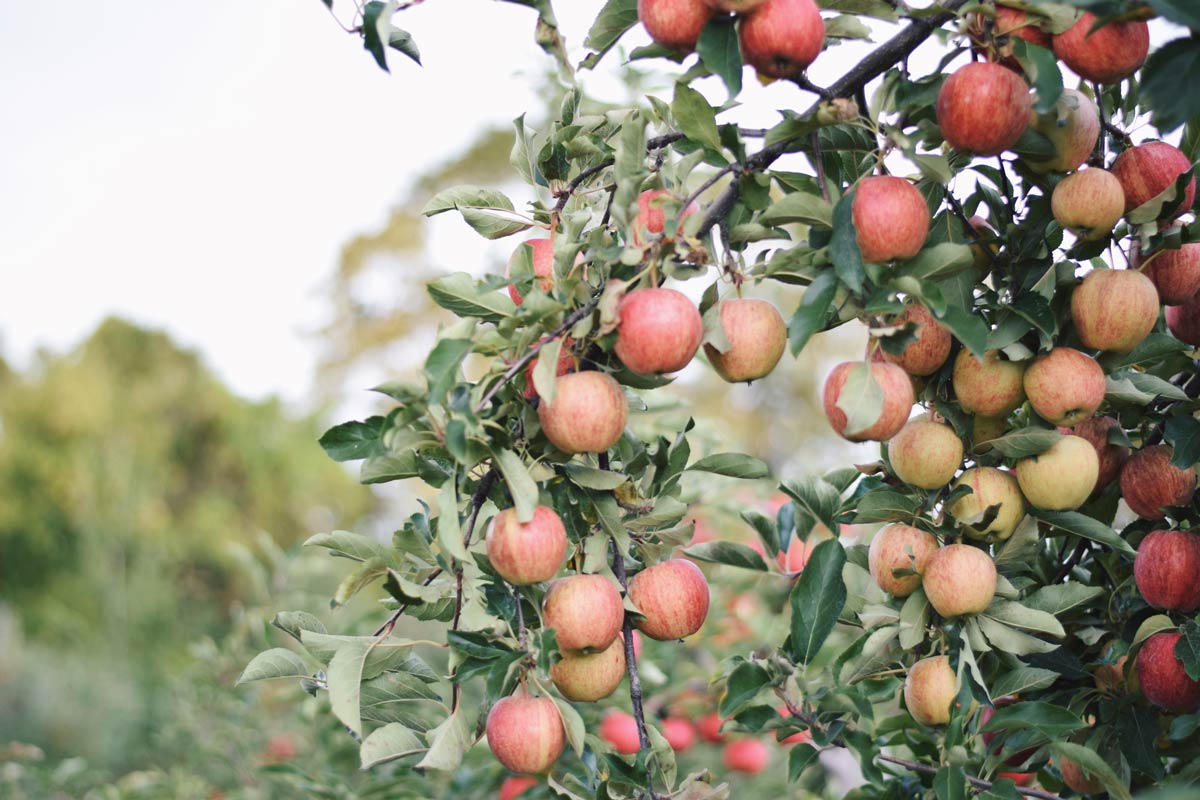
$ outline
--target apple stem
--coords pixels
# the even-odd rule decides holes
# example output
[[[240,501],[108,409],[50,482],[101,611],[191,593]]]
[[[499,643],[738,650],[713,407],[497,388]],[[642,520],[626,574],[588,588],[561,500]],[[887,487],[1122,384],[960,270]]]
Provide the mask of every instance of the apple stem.
[[[484,475],[477,486],[472,496],[472,508],[469,522],[463,537],[463,548],[468,548],[471,542],[480,511],[497,479],[498,473],[496,468],[492,467]],[[451,631],[457,631],[461,616],[463,601],[463,570],[461,564],[456,567],[455,573],[456,579],[456,599]],[[457,668],[451,673],[452,693],[451,713],[456,712],[461,693],[461,685],[455,680]]]

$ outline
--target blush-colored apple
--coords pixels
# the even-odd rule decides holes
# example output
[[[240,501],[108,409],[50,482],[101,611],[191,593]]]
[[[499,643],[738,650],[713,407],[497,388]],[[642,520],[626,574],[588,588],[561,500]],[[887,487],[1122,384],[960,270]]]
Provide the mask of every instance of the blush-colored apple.
[[[760,76],[771,78],[791,78],[800,76],[820,53],[824,44],[825,30],[818,6],[813,0],[767,0],[742,19],[739,28],[739,41],[744,62],[754,67]]]
[[[869,362],[844,362],[836,366],[827,379],[823,391],[823,403],[826,416],[834,432],[851,441],[885,441],[897,433],[906,423],[915,400],[912,383],[908,374],[894,364],[873,361]],[[874,382],[883,395],[883,406],[878,418],[862,430],[846,430],[849,420],[845,411],[838,407],[838,402],[854,370],[862,368],[864,364]]]
[[[567,453],[605,452],[619,441],[624,432],[628,411],[626,398],[619,384],[608,374],[595,371],[587,371],[564,375],[557,379],[553,404],[542,399],[538,407],[538,419],[547,437],[554,446]]]
[[[564,525],[558,514],[551,508],[540,505],[535,508],[532,519],[526,523],[519,523],[515,509],[504,509],[493,518],[486,535],[486,548],[488,559],[497,573],[509,583],[518,586],[538,583],[552,579],[561,567],[566,553],[568,542]]]
[[[1032,100],[1028,84],[1021,76],[999,64],[984,62],[972,62],[956,70],[944,83],[937,98],[936,111],[938,124],[947,143],[956,149],[983,156],[998,155],[1014,146],[1028,127],[1032,110]]]
[[[1045,136],[1054,147],[1054,155],[1049,157],[1026,154],[1021,154],[1021,160],[1035,172],[1041,174],[1052,172],[1072,172],[1085,163],[1094,150],[1101,128],[1098,109],[1094,101],[1082,92],[1074,89],[1064,89],[1053,109],[1040,114],[1035,112],[1030,127]]]
[[[623,640],[619,635],[607,649],[594,653],[581,653],[565,652],[562,659],[551,666],[550,676],[555,685],[567,700],[582,702],[593,702],[608,697],[617,689],[625,675],[626,665]]]
[[[693,634],[701,628],[707,616],[709,605],[709,587],[704,575],[694,563],[685,559],[669,559],[646,569],[634,576],[628,583],[628,597],[645,616],[634,623],[644,635],[657,640],[679,639]]]
[[[1135,667],[1142,691],[1147,700],[1165,711],[1179,713],[1189,713],[1200,710],[1200,681],[1195,681],[1188,676],[1182,662],[1175,654],[1175,648],[1182,635],[1175,632],[1162,632],[1151,636],[1143,645],[1137,656]]]
[[[628,369],[640,375],[668,373],[680,370],[690,362],[699,348],[703,335],[703,322],[696,306],[684,293],[668,288],[641,288],[625,294],[618,305],[619,322],[614,353]]]
[[[909,669],[904,683],[903,692],[906,707],[915,720],[926,726],[945,724],[949,722],[951,711],[959,690],[958,679],[946,656],[933,656],[918,661]]]
[[[637,0],[638,17],[651,39],[666,48],[679,52],[688,53],[694,50],[701,33],[713,15],[712,9],[702,0]]]
[[[563,652],[573,651],[593,653],[606,651],[617,638],[624,620],[624,609],[620,593],[612,582],[600,575],[580,574],[552,581],[543,600],[543,623],[546,628],[555,630],[558,647]]]
[[[980,613],[988,607],[994,598],[998,581],[998,575],[994,562],[987,552],[968,544],[952,544],[941,548],[932,553],[926,561],[922,578],[922,585],[931,605],[943,618],[953,618],[965,615]]]
[[[518,258],[522,257],[523,250],[528,252],[534,275],[537,279],[543,292],[548,292],[554,287],[554,254],[552,241],[548,238],[534,238],[528,240],[520,245],[511,257],[506,270],[506,276],[510,276],[514,264]],[[519,305],[523,304],[523,297],[514,284],[509,284],[508,293],[515,304]]]
[[[962,464],[964,449],[962,441],[952,427],[944,423],[933,421],[925,417],[919,417],[910,420],[888,443],[888,458],[894,474],[907,484],[926,490],[939,489],[951,481]]]
[[[1126,212],[1136,209],[1173,187],[1180,177],[1192,168],[1192,164],[1183,152],[1171,144],[1160,141],[1153,141],[1132,147],[1121,153],[1112,165],[1112,171],[1122,185],[1126,200]],[[1176,217],[1191,208],[1195,200],[1196,181],[1194,176],[1186,186],[1182,202],[1178,204]]]
[[[1173,450],[1168,445],[1154,445],[1137,451],[1129,458],[1121,472],[1119,482],[1121,493],[1126,503],[1134,513],[1145,519],[1158,520],[1165,518],[1165,508],[1183,506],[1190,503],[1196,488],[1196,474],[1194,468],[1181,469],[1170,464]]]
[[[1056,347],[1048,353],[1038,357],[1025,373],[1023,384],[1026,396],[1036,412],[1053,425],[1070,426],[1092,416],[1104,399],[1106,388],[1105,373],[1096,360],[1073,348]]]
[[[939,547],[937,538],[929,532],[907,525],[897,523],[885,526],[877,532],[871,542],[868,552],[868,563],[870,574],[880,588],[896,597],[906,597],[914,592],[921,584],[923,573],[930,557]],[[911,574],[895,575],[897,571],[905,570]]]
[[[788,336],[786,324],[776,306],[768,301],[755,298],[732,298],[719,302],[718,307],[719,320],[731,347],[722,353],[710,344],[705,344],[705,352],[715,371],[726,381],[732,383],[753,381],[764,377],[772,372],[786,348]]]
[[[923,196],[910,181],[894,176],[873,176],[860,179],[857,184],[851,210],[857,239],[864,261],[878,263],[911,258],[919,252],[927,239],[931,218],[930,212]]]
[[[942,366],[948,358],[953,341],[950,332],[936,320],[932,313],[923,305],[912,304],[907,306],[902,313],[888,321],[889,326],[902,326],[908,323],[915,325],[915,340],[909,343],[900,354],[896,355],[883,351],[884,360],[898,365],[911,375],[924,377],[930,375]]]
[[[1088,348],[1119,353],[1129,353],[1145,340],[1157,322],[1160,309],[1159,296],[1154,284],[1147,276],[1135,270],[1094,269],[1071,294],[1071,316],[1081,342]]]
[[[565,743],[565,734],[559,713],[553,701],[547,697],[534,697],[527,694],[523,688],[518,688],[514,694],[499,700],[493,705],[487,717],[486,730],[488,745],[499,762],[514,773],[541,774],[547,772],[562,753]]]
[[[975,415],[990,418],[1004,418],[1026,400],[1023,380],[1028,363],[1003,360],[997,350],[986,351],[981,361],[964,348],[957,356],[954,364],[952,383],[956,397],[964,410]]]
[[[1124,213],[1125,197],[1121,182],[1111,173],[1096,166],[1078,171],[1062,179],[1054,188],[1051,199],[1051,208],[1053,216],[1063,229],[1069,231],[1082,241],[1097,241],[1108,236]]]
[[[1200,535],[1188,531],[1158,530],[1148,534],[1139,545],[1134,563],[1134,578],[1139,591],[1148,604],[1157,609],[1190,613],[1200,609]]]
[[[1075,425],[1073,429],[1060,429],[1064,433],[1070,432],[1089,442],[1097,452],[1099,464],[1098,474],[1094,491],[1098,492],[1116,480],[1131,452],[1128,447],[1108,443],[1109,430],[1119,426],[1118,420],[1111,417],[1094,417],[1082,421]]]
[[[1133,74],[1146,60],[1149,50],[1149,31],[1147,23],[1141,20],[1110,22],[1096,30],[1092,30],[1097,21],[1096,15],[1086,11],[1072,27],[1053,37],[1053,49],[1055,54],[1078,75],[1088,81],[1104,84],[1116,83]]]
[[[1026,515],[1026,505],[1016,477],[1010,472],[991,467],[975,467],[965,471],[952,486],[968,486],[974,491],[955,500],[948,509],[949,515],[961,524],[964,532],[971,537],[981,539],[991,535],[1000,540],[1008,539]],[[987,523],[986,513],[993,505],[998,507],[994,517]]]

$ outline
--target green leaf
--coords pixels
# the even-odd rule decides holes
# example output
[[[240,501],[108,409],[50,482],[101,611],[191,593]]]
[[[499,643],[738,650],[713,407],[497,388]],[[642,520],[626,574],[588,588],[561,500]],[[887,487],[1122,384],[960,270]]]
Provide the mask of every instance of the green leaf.
[[[373,557],[361,563],[352,571],[343,577],[335,591],[332,601],[333,607],[339,607],[344,605],[357,593],[388,573],[388,567],[382,558]]]
[[[1193,681],[1200,681],[1200,623],[1195,620],[1189,620],[1180,629],[1181,637],[1177,642],[1174,650],[1175,654],[1183,664],[1187,674]]]
[[[792,223],[798,223],[832,230],[833,222],[833,207],[819,195],[798,191],[786,195],[763,211],[758,220],[764,225],[775,226]]]
[[[883,391],[872,373],[868,362],[860,362],[851,368],[836,403],[837,407],[846,415],[847,419],[843,434],[849,436],[863,432],[878,422],[883,413],[884,401]]]
[[[953,275],[973,266],[974,256],[970,246],[960,243],[944,242],[921,250],[915,257],[903,263],[899,268],[898,275],[923,280],[937,279]]]
[[[1200,9],[1190,0],[1146,0],[1149,6],[1159,15],[1178,24],[1196,31],[1200,31]]]
[[[389,47],[400,52],[420,66],[421,62],[419,49],[413,37],[409,32],[393,27],[392,28],[387,41]]]
[[[797,479],[780,483],[780,489],[796,501],[800,508],[813,519],[823,524],[832,532],[836,532],[838,528],[835,517],[838,512],[840,503],[840,493],[837,488],[824,480],[814,476],[805,476]]]
[[[834,271],[826,271],[818,275],[807,288],[795,312],[788,323],[789,346],[793,355],[798,355],[812,336],[816,333],[824,329],[837,292],[839,281]]]
[[[1192,347],[1178,340],[1173,336],[1161,333],[1152,333],[1141,342],[1133,351],[1127,354],[1105,354],[1100,360],[1106,371],[1110,372],[1125,367],[1137,365],[1145,365],[1157,362],[1168,356],[1189,351]]]
[[[802,775],[812,764],[816,762],[820,754],[820,750],[806,744],[799,744],[791,747],[788,757],[788,783],[794,783],[800,779]]]
[[[935,775],[933,784],[937,800],[965,800],[968,796],[968,788],[965,771],[961,766],[942,767]]]
[[[993,732],[1005,730],[1037,730],[1052,740],[1062,738],[1074,732],[1089,727],[1081,718],[1066,708],[1046,702],[1028,700],[998,708],[986,724],[981,728],[981,732]]]
[[[524,462],[510,450],[493,451],[494,461],[501,473],[512,497],[519,522],[526,523],[533,519],[534,510],[538,503],[538,488]]]
[[[1171,630],[1176,627],[1170,617],[1164,614],[1158,614],[1145,619],[1139,626],[1131,644],[1135,647],[1143,642],[1151,636],[1162,631]]]
[[[1027,427],[986,442],[992,449],[1007,458],[1019,459],[1040,454],[1052,447],[1062,436],[1057,430],[1031,427]]]
[[[930,615],[930,604],[923,589],[919,587],[916,591],[908,596],[903,605],[900,612],[899,644],[904,650],[911,650],[925,641],[927,627]]]
[[[364,421],[352,421],[335,426],[324,433],[319,441],[326,454],[335,461],[342,462],[362,459],[384,453],[382,437],[386,422],[383,416],[373,416]]]
[[[487,321],[496,322],[511,317],[515,311],[515,306],[507,293],[492,290],[482,291],[471,276],[464,272],[456,272],[427,284],[427,289],[434,302],[461,317],[475,317]]]
[[[303,630],[315,631],[321,633],[325,633],[326,629],[319,619],[307,612],[301,611],[294,611],[290,612],[279,612],[271,619],[271,625],[287,633],[298,641],[302,640],[300,635]]]
[[[1025,606],[1055,615],[1098,599],[1105,595],[1106,591],[1103,587],[1086,586],[1078,583],[1066,583],[1042,587],[1028,596],[1022,601]]]
[[[437,540],[442,550],[453,558],[463,562],[469,558],[468,551],[464,545],[458,510],[457,480],[446,480],[438,494]]]
[[[1014,54],[1022,66],[1035,93],[1034,110],[1039,113],[1046,113],[1053,110],[1063,90],[1063,79],[1056,56],[1048,49],[1030,43],[1018,37],[1013,37]]]
[[[391,723],[377,729],[364,739],[360,747],[361,768],[365,770],[377,765],[426,751],[425,745],[415,733],[400,723]]]
[[[421,212],[425,216],[432,216],[452,210],[457,210],[472,228],[488,239],[502,238],[532,227],[529,221],[518,218],[511,200],[501,192],[468,185],[463,185],[444,190],[430,199]]]
[[[878,489],[870,492],[859,498],[855,511],[855,524],[864,524],[910,520],[914,517],[920,504],[919,500],[913,496],[886,489]]]
[[[427,358],[424,367],[424,373],[428,382],[428,395],[431,403],[440,404],[459,378],[459,369],[463,360],[471,350],[473,344],[470,339],[452,338],[439,340]]]
[[[1127,783],[1121,780],[1106,760],[1095,751],[1082,745],[1064,741],[1054,741],[1055,737],[1051,737],[1050,749],[1060,756],[1066,756],[1101,782],[1114,800],[1131,800],[1131,796]],[[1027,704],[1018,703],[1007,708],[1014,708]]]
[[[1029,667],[1019,667],[1001,675],[998,679],[994,680],[991,687],[993,696],[998,697],[1027,693],[1049,688],[1059,678],[1059,674],[1052,670]]]
[[[312,546],[328,548],[333,555],[357,561],[366,561],[373,558],[386,559],[390,556],[390,549],[382,543],[363,535],[339,530],[329,533],[317,533],[304,542],[304,546]]]
[[[1109,526],[1079,512],[1069,511],[1064,512],[1048,511],[1030,508],[1029,513],[1038,519],[1054,527],[1096,542],[1119,552],[1132,556],[1136,554],[1134,548]]]
[[[863,292],[866,272],[854,225],[852,208],[857,189],[852,187],[849,192],[840,199],[834,208],[833,217],[833,233],[829,248],[830,257],[838,277],[853,293]]]
[[[1046,642],[1036,637],[1016,629],[985,615],[977,615],[974,619],[992,647],[997,650],[1019,656],[1027,655],[1035,653],[1047,653],[1059,648],[1058,644]]]
[[[1017,602],[996,599],[982,614],[1010,627],[1033,632],[1046,634],[1062,639],[1066,634],[1061,624],[1053,615],[1046,612],[1027,607]]]
[[[722,717],[731,717],[735,715],[751,702],[769,682],[769,676],[765,669],[755,663],[746,661],[738,665],[728,677],[725,688],[720,698],[718,711]]]
[[[560,715],[568,743],[578,756],[582,757],[585,744],[585,727],[581,716],[570,703],[556,696],[551,696]]]
[[[385,71],[389,71],[386,55],[385,42],[389,42],[392,29],[390,20],[398,5],[396,0],[387,3],[373,0],[365,5],[362,10],[363,17],[362,30],[364,42],[364,48],[372,55],[379,67]]]
[[[360,705],[360,692],[365,660],[372,646],[362,642],[351,642],[338,649],[328,665],[327,680],[331,708],[336,717],[348,728],[356,734],[361,734],[362,728]]]
[[[1122,753],[1129,762],[1130,767],[1144,773],[1157,780],[1161,780],[1163,776],[1163,767],[1161,758],[1155,746],[1155,742],[1159,735],[1158,716],[1153,709],[1127,705],[1119,710],[1115,721],[1118,741]]]
[[[585,40],[585,46],[594,51],[579,66],[583,69],[593,69],[600,60],[617,42],[624,34],[638,22],[637,0],[608,0],[597,16],[590,29]]]
[[[699,544],[688,548],[684,551],[685,555],[700,560],[712,563],[719,563],[741,568],[763,571],[768,571],[767,564],[759,554],[751,548],[740,543],[721,541],[713,541]]]
[[[721,151],[721,144],[715,120],[715,111],[698,91],[683,83],[677,83],[671,107],[672,112],[680,129],[687,138],[715,151]]]
[[[246,667],[237,681],[237,685],[254,681],[284,678],[301,678],[308,677],[310,673],[303,660],[298,654],[284,648],[273,648],[255,656]]]
[[[425,756],[414,768],[421,769],[433,769],[443,771],[455,771],[461,764],[464,756],[474,742],[474,737],[463,715],[461,707],[428,734],[429,749]]]
[[[1170,464],[1185,470],[1200,462],[1200,422],[1191,416],[1180,415],[1167,419],[1164,431],[1164,440],[1174,448]]]
[[[813,659],[834,627],[847,599],[847,591],[842,576],[842,570],[846,562],[846,552],[835,538],[817,545],[790,594],[790,602],[792,613],[790,642],[793,660],[806,665]]]
[[[942,315],[939,320],[970,352],[978,358],[982,358],[987,348],[989,329],[983,318],[973,313],[969,309],[952,302],[949,299]],[[966,276],[970,273],[964,272],[957,277]]]
[[[714,16],[701,32],[696,48],[701,63],[712,73],[720,77],[726,87],[730,99],[736,97],[742,89],[743,61],[738,37],[733,17]]]
[[[573,463],[567,463],[561,466],[570,481],[581,487],[601,491],[612,491],[630,480],[625,474],[595,468]]]
[[[558,367],[563,339],[557,337],[544,345],[539,352],[536,365],[532,371],[532,380],[535,388],[542,402],[553,404],[556,394],[556,387]]]
[[[686,470],[712,473],[728,477],[744,479],[758,479],[770,477],[770,467],[765,461],[742,453],[717,453],[701,459],[688,466]]]
[[[1180,91],[1180,76],[1200,74],[1200,40],[1193,36],[1174,40],[1154,50],[1146,61],[1141,74],[1141,89],[1142,95],[1154,112],[1154,123],[1164,134],[1186,123],[1200,113],[1200,97],[1196,92]],[[1158,0],[1153,6],[1167,5],[1169,0]],[[1189,12],[1190,16],[1196,16],[1194,9]],[[1200,30],[1200,25],[1193,25],[1194,29]]]

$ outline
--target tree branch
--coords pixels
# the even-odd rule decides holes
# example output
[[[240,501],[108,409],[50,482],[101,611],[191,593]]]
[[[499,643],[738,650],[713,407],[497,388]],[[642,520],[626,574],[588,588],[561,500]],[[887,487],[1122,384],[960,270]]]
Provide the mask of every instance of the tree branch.
[[[637,665],[633,634],[632,620],[627,611],[623,624],[623,634],[627,676],[630,684],[630,698],[637,727],[640,750],[650,750],[650,744],[645,722],[643,703],[643,695]],[[614,540],[613,545],[613,571],[623,589],[627,589],[627,580],[623,555]],[[651,784],[647,788],[649,800],[658,800],[658,796]]]
[[[472,509],[468,525],[463,538],[463,545],[465,549],[470,546],[480,511],[497,479],[498,475],[496,468],[492,466],[480,481],[472,497]],[[455,608],[451,631],[457,631],[461,616],[463,597],[463,569],[460,563],[456,570],[456,593]],[[451,709],[452,713],[457,709],[462,687],[455,681],[456,671],[451,675],[452,689],[452,700]]]

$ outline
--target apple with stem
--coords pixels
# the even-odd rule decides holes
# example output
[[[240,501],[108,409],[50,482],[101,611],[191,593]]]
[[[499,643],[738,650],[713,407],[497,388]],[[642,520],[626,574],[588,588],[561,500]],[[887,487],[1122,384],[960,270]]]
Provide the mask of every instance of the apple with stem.
[[[525,523],[519,523],[515,509],[504,509],[493,518],[486,534],[486,548],[488,559],[498,574],[508,583],[518,586],[530,585],[549,580],[559,571],[565,558],[568,542],[565,527],[559,515],[551,508],[540,505],[535,508],[532,519]]]
[[[991,467],[974,467],[965,471],[953,485],[954,490],[963,485],[970,487],[973,491],[956,499],[948,509],[949,514],[960,526],[967,535],[977,539],[993,536],[1000,540],[1008,539],[1026,515],[1026,506],[1017,478],[1010,472]],[[992,507],[997,507],[994,516],[988,513]]]
[[[1138,20],[1108,22],[1094,31],[1097,20],[1096,14],[1085,12],[1069,29],[1053,37],[1054,54],[1078,75],[1088,81],[1103,84],[1117,83],[1133,74],[1146,60],[1149,50],[1149,30],[1146,21]]]
[[[703,323],[697,307],[687,296],[677,290],[666,288],[642,288],[629,292],[622,297],[618,307],[619,322],[614,353],[629,370],[640,375],[660,374],[678,371],[690,362],[699,348],[703,335]]]
[[[813,0],[767,0],[742,19],[739,28],[739,39],[743,62],[753,67],[762,78],[794,78],[800,76],[820,53],[824,45],[825,29],[819,8]]]
[[[959,690],[958,678],[950,665],[948,656],[940,655],[919,660],[908,670],[903,687],[905,706],[916,721],[927,726],[947,724]]]
[[[951,481],[962,464],[964,452],[963,443],[953,428],[943,422],[936,422],[925,417],[918,417],[910,420],[888,443],[888,458],[894,475],[907,484],[926,490],[940,489]]]
[[[1094,359],[1075,349],[1066,347],[1055,347],[1048,353],[1037,357],[1025,373],[1023,384],[1026,396],[1038,415],[1054,425],[1070,426],[1092,416],[1104,399],[1106,388],[1105,372]]]
[[[1138,590],[1149,605],[1157,609],[1190,613],[1200,609],[1200,535],[1191,532],[1168,530],[1156,530],[1148,534],[1139,545],[1134,563],[1134,576]]]
[[[694,563],[685,559],[670,559],[645,569],[634,576],[628,583],[628,596],[644,616],[635,622],[635,626],[645,635],[660,641],[684,638],[698,631],[706,619],[709,606],[709,587],[704,575]]]
[[[1051,210],[1055,219],[1063,229],[1069,231],[1082,241],[1097,241],[1108,237],[1124,213],[1125,195],[1121,183],[1112,173],[1096,166],[1078,171],[1062,179],[1053,190],[1051,198]]]
[[[1126,200],[1126,213],[1138,208],[1173,187],[1181,176],[1193,167],[1186,155],[1176,147],[1166,142],[1154,141],[1132,147],[1119,154],[1112,166],[1112,172],[1122,185]],[[1195,199],[1196,182],[1194,176],[1186,186],[1182,202],[1178,203],[1173,219],[1192,207]]]
[[[552,403],[542,399],[538,407],[538,418],[545,435],[556,448],[570,454],[605,452],[619,441],[624,432],[628,411],[626,398],[619,384],[608,374],[595,371],[573,373],[559,377],[556,382],[555,397]]]
[[[897,433],[906,423],[915,400],[912,383],[908,374],[899,366],[885,362],[844,362],[836,366],[825,382],[823,392],[823,403],[826,416],[834,431],[849,441],[885,441]],[[874,389],[883,394],[882,408],[878,417],[859,430],[847,430],[850,419],[839,403],[848,384],[857,393],[868,393],[872,391],[871,382],[875,384]],[[847,397],[852,403],[855,398]]]
[[[1024,377],[1027,366],[1025,362],[1010,361],[1002,359],[998,350],[987,350],[980,360],[964,348],[955,359],[952,380],[955,395],[964,410],[979,417],[1002,418],[1025,402]]]
[[[929,559],[939,548],[938,540],[934,535],[926,531],[907,525],[897,523],[885,526],[876,533],[868,548],[868,565],[871,576],[880,588],[896,597],[906,597],[911,594],[921,585],[922,577]],[[907,570],[909,574],[898,575],[894,573]]]
[[[625,675],[626,665],[623,640],[619,635],[607,649],[594,653],[579,653],[565,652],[562,659],[550,667],[550,678],[563,696],[570,700],[580,702],[594,702],[609,696],[617,689]]]
[[[638,18],[653,41],[666,48],[677,52],[688,53],[693,51],[704,28],[713,16],[713,11],[704,0],[638,0],[637,5]]]
[[[1095,102],[1085,94],[1075,89],[1064,89],[1052,110],[1042,113],[1035,113],[1030,127],[1047,138],[1054,148],[1054,156],[1021,155],[1021,160],[1035,173],[1042,174],[1053,172],[1072,172],[1084,164],[1093,152],[1099,137],[1101,126],[1098,109]]]
[[[894,355],[881,348],[883,360],[896,364],[911,375],[924,377],[930,375],[941,367],[948,358],[953,340],[949,331],[937,321],[931,312],[923,305],[911,304],[899,315],[888,321],[889,325],[899,327],[909,323],[915,325],[914,340],[908,343],[900,354]]]
[[[1032,100],[1029,87],[1023,77],[999,64],[984,62],[972,62],[956,70],[945,82],[939,92],[936,104],[936,113],[938,125],[947,143],[953,148],[983,156],[998,155],[1014,146],[1028,127],[1032,111]]]
[[[513,773],[542,774],[550,769],[562,753],[565,743],[565,736],[561,718],[553,700],[547,697],[532,697],[520,686],[513,694],[497,701],[489,712],[486,723],[486,733],[489,747],[499,762]]]
[[[1151,703],[1165,711],[1179,713],[1189,713],[1200,710],[1200,682],[1189,677],[1182,662],[1175,654],[1175,648],[1182,635],[1176,632],[1161,632],[1153,635],[1144,643],[1136,658],[1135,667],[1143,694]]]
[[[1100,461],[1098,453],[1091,443],[1079,436],[1067,435],[1059,439],[1047,450],[1039,454],[1020,459],[1015,469],[1020,489],[1027,502],[1034,508],[1055,511],[1073,510],[1082,506],[1094,491],[1099,477]]]
[[[1096,269],[1087,274],[1081,284],[1074,289],[1071,298],[1071,316],[1081,342],[1088,348],[1125,354],[1133,351],[1152,331],[1158,319],[1160,307],[1158,292],[1150,278],[1135,270]]]
[[[851,210],[857,240],[864,262],[880,263],[911,258],[917,254],[925,244],[931,222],[929,207],[918,189],[908,180],[893,176],[871,176],[860,179],[856,185]]]
[[[732,298],[720,301],[717,311],[721,326],[731,346],[723,353],[710,344],[704,344],[705,352],[715,371],[726,381],[732,383],[753,381],[764,377],[773,371],[787,346],[788,336],[786,324],[776,306],[768,301],[755,298]]]
[[[961,616],[980,613],[988,607],[994,598],[998,581],[998,574],[994,562],[987,552],[968,544],[951,544],[936,550],[927,559],[922,577],[922,585],[931,605],[943,617],[949,619]]]
[[[1184,469],[1171,465],[1172,449],[1166,445],[1154,445],[1137,451],[1131,455],[1120,474],[1119,483],[1122,496],[1131,510],[1140,517],[1151,520],[1159,520],[1165,517],[1165,508],[1183,506],[1190,503],[1196,488],[1196,473],[1193,467]]]
[[[559,649],[564,652],[575,651],[587,653],[599,653],[608,649],[617,638],[624,620],[624,609],[620,593],[611,581],[600,575],[581,574],[555,580],[549,586],[544,598],[542,620],[545,628],[555,630]]]

